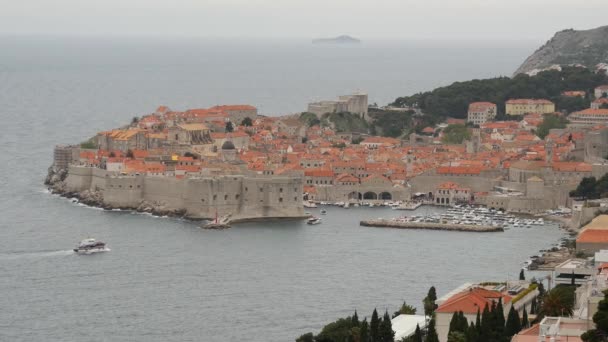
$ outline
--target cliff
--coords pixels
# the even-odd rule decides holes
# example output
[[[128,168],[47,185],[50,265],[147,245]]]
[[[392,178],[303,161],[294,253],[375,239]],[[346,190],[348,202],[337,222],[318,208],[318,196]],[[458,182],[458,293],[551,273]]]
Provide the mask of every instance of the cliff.
[[[515,72],[515,74],[525,73],[550,67],[553,65],[561,65],[580,64],[594,70],[599,63],[608,63],[608,26],[603,26],[598,28],[587,30],[576,30],[570,29],[557,32],[552,38],[525,60],[521,66]]]

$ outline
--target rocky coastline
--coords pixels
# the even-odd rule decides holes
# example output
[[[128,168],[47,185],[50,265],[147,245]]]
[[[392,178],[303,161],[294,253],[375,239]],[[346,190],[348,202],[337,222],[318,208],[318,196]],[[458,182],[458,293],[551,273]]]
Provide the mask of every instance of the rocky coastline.
[[[144,200],[136,207],[118,207],[110,205],[104,201],[103,195],[102,191],[86,190],[80,192],[68,191],[65,181],[68,174],[67,170],[61,169],[58,170],[53,167],[49,167],[47,175],[44,182],[50,192],[65,198],[76,199],[78,202],[88,206],[100,208],[107,210],[119,210],[132,211],[142,213],[147,213],[161,217],[168,217],[183,218],[191,220],[201,220],[186,216],[186,211],[182,209],[176,210],[167,208],[161,203],[150,203]]]

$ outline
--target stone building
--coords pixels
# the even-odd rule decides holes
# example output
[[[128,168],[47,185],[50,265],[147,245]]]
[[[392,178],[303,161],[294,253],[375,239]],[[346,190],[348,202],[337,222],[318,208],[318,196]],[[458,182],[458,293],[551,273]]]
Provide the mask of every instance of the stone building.
[[[452,182],[446,182],[437,186],[437,187],[434,193],[434,203],[437,205],[443,205],[447,206],[457,204],[469,204],[473,198],[473,194],[470,188],[466,187],[463,187],[456,183]]]
[[[497,113],[497,108],[496,104],[489,102],[474,102],[469,104],[467,116],[467,122],[470,122],[476,125],[480,125],[488,121],[492,121],[495,117]]]
[[[237,125],[240,125],[245,118],[249,117],[252,121],[256,119],[258,114],[256,107],[249,105],[222,105],[220,106],[215,106],[209,109],[220,110],[226,113],[231,121]]]
[[[98,148],[106,150],[118,150],[124,152],[137,149],[146,149],[147,145],[146,132],[139,129],[119,129],[115,130],[97,133],[96,140]]]
[[[169,128],[168,133],[168,141],[175,144],[190,145],[196,145],[211,144],[213,141],[210,135],[210,131],[206,125],[199,123],[191,123],[187,124],[179,124]]]
[[[327,113],[348,112],[359,115],[366,120],[369,120],[368,113],[368,95],[365,93],[357,92],[350,95],[345,95],[339,96],[338,100],[330,101],[324,101],[309,103],[307,111],[315,114],[319,117]]]
[[[542,114],[551,113],[555,112],[555,104],[549,100],[543,99],[510,99],[505,102],[505,111],[507,115],[523,115],[531,113],[538,113]]]

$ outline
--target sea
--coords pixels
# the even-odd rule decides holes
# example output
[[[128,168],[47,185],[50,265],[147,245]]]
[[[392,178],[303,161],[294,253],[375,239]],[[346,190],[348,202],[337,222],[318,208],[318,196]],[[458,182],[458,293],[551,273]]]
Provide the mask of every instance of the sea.
[[[253,104],[265,115],[287,114],[305,110],[309,101],[328,99],[357,90],[367,92],[371,103],[386,105],[396,98],[463,80],[511,74],[540,42],[520,41],[371,41],[349,46],[313,45],[307,40],[218,40],[193,38],[0,36],[0,154],[4,159],[0,165],[0,341],[292,341],[304,332],[317,332],[324,324],[357,311],[360,317],[370,316],[373,309],[395,311],[404,301],[422,309],[421,301],[430,286],[435,286],[440,296],[465,282],[516,280],[523,263],[532,255],[559,242],[564,235],[555,224],[513,229],[500,233],[476,233],[385,229],[359,226],[359,220],[404,214],[387,208],[329,208],[320,225],[309,226],[301,222],[263,222],[239,224],[222,231],[201,230],[195,222],[120,211],[108,211],[87,207],[48,193],[43,184],[55,145],[84,141],[99,131],[119,126],[164,104],[176,110],[226,104]],[[107,243],[110,251],[83,257],[70,251],[83,238],[94,237]],[[429,213],[443,210],[424,206],[415,213]]]

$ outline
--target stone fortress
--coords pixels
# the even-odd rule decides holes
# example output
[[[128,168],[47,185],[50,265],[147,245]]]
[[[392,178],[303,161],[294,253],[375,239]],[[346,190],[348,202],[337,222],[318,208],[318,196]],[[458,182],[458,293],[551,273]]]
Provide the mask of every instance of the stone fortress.
[[[66,160],[80,148],[60,146],[55,148],[54,173],[59,173],[67,165],[67,173],[61,183],[53,182],[56,191],[85,199],[84,203],[110,208],[128,209],[173,215],[182,215],[191,219],[211,219],[217,216],[229,218],[232,222],[258,219],[301,218],[305,217],[302,201],[302,178],[295,176],[267,176],[255,174],[235,174],[190,176],[186,178],[169,177],[146,174],[123,174],[88,165],[78,165],[75,160]]]

